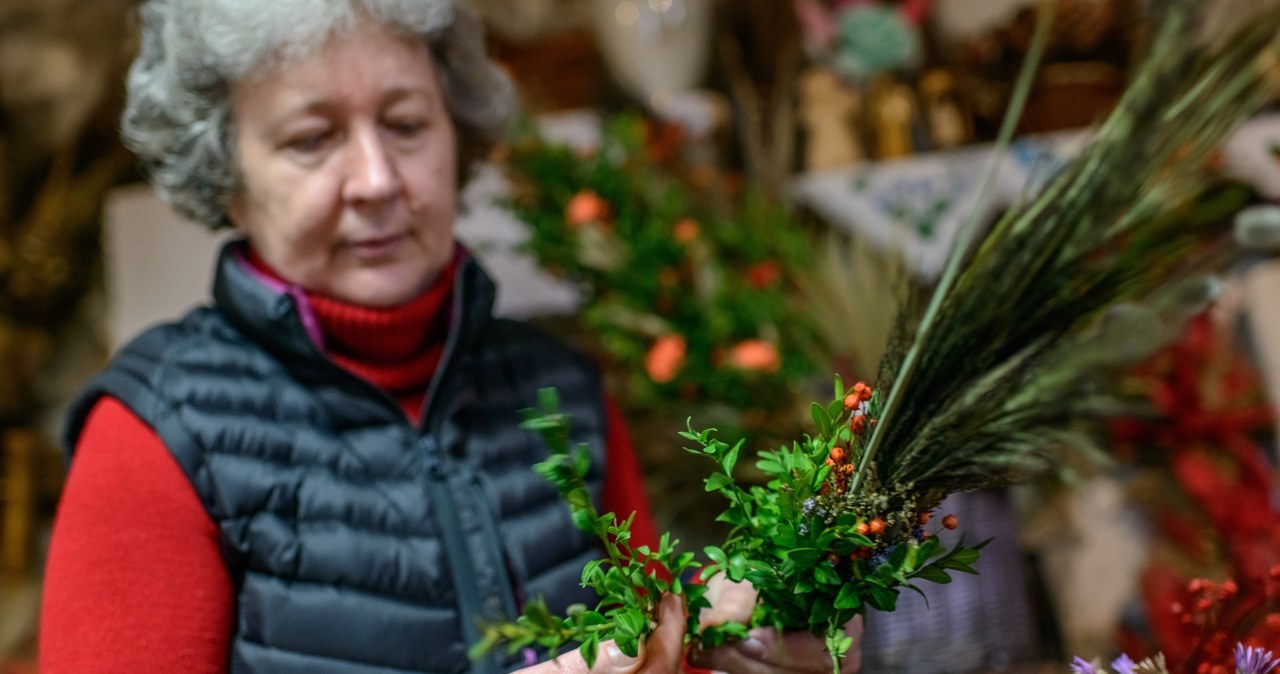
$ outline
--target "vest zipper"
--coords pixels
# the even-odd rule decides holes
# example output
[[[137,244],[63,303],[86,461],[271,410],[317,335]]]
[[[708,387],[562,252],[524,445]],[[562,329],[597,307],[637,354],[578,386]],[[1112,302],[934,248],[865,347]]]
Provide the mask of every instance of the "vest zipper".
[[[485,531],[484,539],[490,556],[498,563],[496,571],[500,585],[500,593],[503,604],[504,618],[514,621],[519,613],[511,571],[502,541],[499,515],[488,495],[490,492],[480,475],[476,474],[470,479],[470,486],[477,501],[483,508],[482,524]]]
[[[497,616],[485,616],[481,593],[476,577],[471,571],[473,564],[450,483],[442,444],[438,437],[442,404],[438,401],[445,382],[454,369],[463,319],[463,289],[466,284],[465,278],[456,286],[450,313],[451,325],[437,370],[430,381],[418,432],[423,437],[432,436],[437,438],[426,451],[429,497],[438,508],[439,519],[459,605],[459,620],[466,648],[476,643],[483,637],[477,620],[485,617],[492,619]],[[495,652],[480,660],[473,661],[471,671],[477,674],[498,674],[504,670]],[[484,522],[486,538],[493,533],[490,510],[486,500],[480,499],[481,518]],[[493,558],[497,573],[506,578],[506,559],[500,555]],[[512,601],[508,590],[505,604]]]
[[[458,599],[459,620],[466,648],[476,643],[482,638],[477,620],[484,617],[483,607],[478,584],[474,575],[468,572],[473,566],[462,529],[460,518],[450,487],[449,477],[444,470],[437,449],[428,451],[427,461],[429,498],[438,508],[440,525]],[[472,662],[472,671],[485,674],[496,674],[503,671],[494,655]],[[502,564],[503,560],[499,558],[494,562]]]

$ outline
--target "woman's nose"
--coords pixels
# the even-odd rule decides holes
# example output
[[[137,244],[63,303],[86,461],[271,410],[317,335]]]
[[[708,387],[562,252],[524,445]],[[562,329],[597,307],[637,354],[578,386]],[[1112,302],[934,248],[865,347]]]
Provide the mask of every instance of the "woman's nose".
[[[360,130],[352,136],[353,140],[349,159],[350,163],[344,195],[347,200],[356,203],[381,201],[389,198],[399,190],[400,179],[393,155],[384,140],[376,130]]]

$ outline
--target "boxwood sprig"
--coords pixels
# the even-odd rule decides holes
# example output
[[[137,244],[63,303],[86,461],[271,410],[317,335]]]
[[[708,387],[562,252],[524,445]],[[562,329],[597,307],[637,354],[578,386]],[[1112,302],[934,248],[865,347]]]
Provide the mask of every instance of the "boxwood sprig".
[[[701,609],[709,606],[704,585],[683,583],[689,571],[700,566],[692,552],[679,552],[671,536],[664,532],[655,550],[646,545],[630,546],[634,513],[620,521],[614,513],[600,514],[593,503],[585,479],[592,463],[586,444],[570,447],[569,416],[560,412],[558,396],[554,388],[539,391],[539,408],[524,411],[522,427],[538,432],[552,453],[533,469],[552,483],[570,508],[574,525],[598,539],[605,556],[584,566],[581,577],[582,586],[594,588],[600,599],[594,609],[580,603],[569,607],[564,617],[554,616],[540,597],[528,603],[514,622],[484,624],[481,640],[469,650],[474,659],[502,645],[510,654],[529,647],[538,647],[554,654],[575,643],[588,666],[594,665],[600,643],[611,638],[625,655],[636,656],[640,645],[655,627],[661,595],[668,592],[684,596],[688,615],[685,631],[686,639],[698,634],[697,618]],[[722,639],[730,634],[745,635],[746,627],[728,625],[714,631]]]

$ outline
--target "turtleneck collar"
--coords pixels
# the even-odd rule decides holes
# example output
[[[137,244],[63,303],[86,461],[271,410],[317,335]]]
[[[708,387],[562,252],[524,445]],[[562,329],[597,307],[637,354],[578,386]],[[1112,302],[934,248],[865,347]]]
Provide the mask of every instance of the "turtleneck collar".
[[[302,294],[320,332],[320,345],[331,360],[390,394],[410,419],[416,422],[422,410],[428,387],[442,357],[448,334],[457,268],[465,254],[460,246],[435,281],[419,296],[401,305],[387,308],[374,308],[349,303],[302,289]],[[252,271],[283,287],[291,286],[251,248],[246,246],[244,259]]]

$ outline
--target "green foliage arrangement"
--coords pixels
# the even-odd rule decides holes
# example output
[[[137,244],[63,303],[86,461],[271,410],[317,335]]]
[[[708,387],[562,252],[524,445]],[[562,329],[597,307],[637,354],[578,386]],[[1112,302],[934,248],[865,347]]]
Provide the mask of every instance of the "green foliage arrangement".
[[[1222,263],[1225,216],[1241,208],[1249,195],[1221,187],[1208,162],[1226,134],[1258,108],[1276,83],[1272,73],[1280,53],[1280,8],[1259,12],[1222,40],[1201,36],[1205,3],[1185,0],[1158,4],[1159,21],[1146,60],[1089,147],[1040,192],[983,230],[975,218],[966,224],[939,283],[902,322],[884,357],[876,389],[860,383],[847,391],[837,379],[834,401],[811,406],[815,434],[759,455],[755,465],[767,478],[767,484],[742,487],[736,469],[743,442],[724,443],[711,431],[686,431],[691,451],[715,462],[705,489],[722,494],[730,505],[719,518],[734,527],[723,544],[706,549],[710,564],[701,572],[752,581],[761,595],[750,625],[809,631],[825,638],[835,664],[850,644],[839,629],[849,617],[872,608],[892,611],[899,591],[921,580],[947,582],[951,571],[971,572],[983,545],[943,544],[924,528],[945,495],[1024,480],[1072,454],[1091,453],[1094,423],[1126,409],[1130,401],[1114,383],[1129,364],[1150,353],[1170,323],[1185,320],[1213,297],[1215,283],[1203,273]],[[579,495],[567,494],[579,525],[611,541],[610,560],[584,571],[584,580],[602,593],[597,610],[577,609],[566,619],[527,614],[511,627],[492,627],[484,643],[537,643],[548,647],[617,637],[630,648],[646,637],[655,616],[656,592],[684,591],[694,614],[706,599],[688,586],[665,582],[699,564],[665,543],[659,551],[620,552],[628,535],[626,523],[597,515]],[[1007,145],[1047,35],[1052,12],[1043,14],[999,141]],[[624,172],[601,184],[620,232],[632,208]],[[749,626],[702,633],[703,644],[713,645]],[[545,409],[533,424],[545,432],[565,421]],[[686,203],[650,195],[644,203],[669,204],[672,223]],[[563,467],[551,471],[552,479],[568,484]],[[951,516],[942,518],[943,529],[956,526]]]
[[[892,611],[901,588],[921,592],[914,581],[950,582],[950,571],[972,573],[982,545],[964,546],[963,537],[948,550],[939,542],[938,530],[956,528],[955,515],[945,517],[929,532],[930,512],[899,487],[883,492],[850,492],[851,458],[862,445],[879,407],[878,397],[861,381],[848,391],[837,378],[834,400],[826,406],[814,405],[812,415],[821,432],[782,450],[762,452],[756,466],[770,481],[743,489],[733,477],[744,441],[730,445],[714,438],[714,430],[682,432],[682,436],[694,444],[688,451],[714,461],[716,468],[705,480],[706,491],[720,493],[730,504],[718,519],[733,527],[723,546],[709,546],[704,551],[711,563],[704,566],[664,534],[657,549],[629,547],[631,518],[619,522],[614,513],[599,514],[592,503],[584,480],[591,463],[586,446],[568,447],[569,419],[558,411],[558,397],[552,388],[541,392],[540,409],[526,411],[524,427],[539,432],[553,453],[534,469],[553,483],[571,508],[575,525],[600,540],[606,556],[583,567],[582,584],[594,588],[602,599],[596,606],[574,605],[563,618],[551,614],[541,599],[530,602],[516,622],[485,625],[482,640],[471,648],[476,658],[503,644],[511,653],[533,645],[555,652],[576,643],[587,665],[593,664],[601,641],[612,638],[625,654],[636,656],[640,641],[650,632],[662,592],[683,593],[689,613],[685,638],[709,648],[746,635],[748,628],[763,625],[784,629],[804,629],[824,637],[836,671],[851,644],[843,625],[869,608]],[[706,584],[685,584],[680,579],[700,566],[702,580],[722,573],[731,581],[747,580],[760,592],[760,601],[749,625],[731,622],[702,628],[697,621],[700,609],[709,607]]]
[[[733,477],[743,441],[730,445],[715,438],[715,431],[687,431],[680,434],[696,446],[688,450],[715,461],[716,468],[706,480],[706,490],[721,493],[730,505],[718,518],[734,527],[722,548],[713,545],[704,550],[712,562],[701,571],[704,579],[723,572],[731,581],[749,581],[759,593],[759,605],[751,623],[786,630],[803,629],[824,637],[835,671],[853,641],[844,631],[846,623],[869,608],[892,612],[901,588],[923,593],[913,581],[951,582],[950,571],[970,573],[984,543],[966,547],[962,537],[947,550],[929,527],[935,505],[930,494],[915,492],[903,484],[881,484],[872,479],[861,489],[854,489],[854,459],[865,452],[867,437],[879,418],[882,406],[878,394],[861,381],[848,391],[837,377],[834,399],[825,406],[814,403],[811,411],[818,434],[773,451],[761,452],[755,466],[768,477],[767,485],[742,488]],[[941,517],[941,529],[956,529],[956,516]]]

